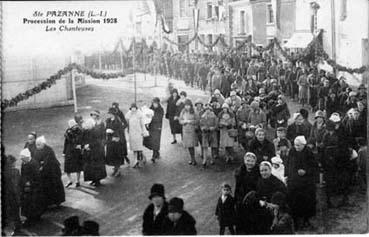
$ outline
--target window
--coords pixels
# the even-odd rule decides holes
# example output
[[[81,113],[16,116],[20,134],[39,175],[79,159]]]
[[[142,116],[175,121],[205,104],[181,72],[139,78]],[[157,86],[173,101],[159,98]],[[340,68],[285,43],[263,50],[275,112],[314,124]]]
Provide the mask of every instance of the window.
[[[210,3],[208,3],[207,8],[207,16],[208,20],[210,18],[212,18],[212,4]]]
[[[180,17],[184,17],[185,15],[185,0],[180,0],[179,3],[179,11]]]
[[[218,20],[219,18],[219,6],[214,6],[215,14],[217,18]]]
[[[245,11],[240,11],[240,34],[245,34]]]
[[[273,24],[274,22],[274,14],[273,9],[271,4],[268,4],[267,7],[267,23],[269,24]]]

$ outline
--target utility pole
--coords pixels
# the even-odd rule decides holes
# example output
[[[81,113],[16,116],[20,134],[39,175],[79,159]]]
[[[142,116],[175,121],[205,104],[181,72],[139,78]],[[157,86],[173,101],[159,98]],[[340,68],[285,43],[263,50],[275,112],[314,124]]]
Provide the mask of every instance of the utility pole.
[[[136,78],[135,65],[135,35],[133,38],[133,61],[132,63],[133,67],[134,83],[134,99],[136,105],[137,103],[137,82]]]
[[[335,0],[331,0],[331,22],[332,40],[332,58],[335,62],[336,60],[336,31],[335,14],[336,14],[335,9]]]

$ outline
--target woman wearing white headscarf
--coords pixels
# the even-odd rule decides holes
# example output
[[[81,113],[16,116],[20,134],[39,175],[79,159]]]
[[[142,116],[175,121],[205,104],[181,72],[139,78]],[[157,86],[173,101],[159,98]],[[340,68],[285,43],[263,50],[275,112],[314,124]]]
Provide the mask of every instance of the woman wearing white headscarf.
[[[317,165],[312,151],[306,146],[307,142],[304,136],[297,136],[294,141],[294,147],[290,150],[287,161],[285,173],[287,177],[287,182],[289,201],[295,223],[295,227],[299,229],[301,221],[305,227],[310,225],[309,220],[312,217],[316,215],[316,190],[314,174]]]
[[[76,123],[74,119],[68,121],[68,128],[64,135],[65,139],[64,144],[63,155],[65,159],[64,166],[64,172],[66,173],[69,180],[68,184],[65,186],[68,187],[73,184],[71,173],[76,173],[77,177],[76,187],[80,187],[80,174],[83,169],[82,152],[82,141],[83,135],[82,128]]]
[[[37,149],[35,153],[35,160],[38,161],[40,166],[41,184],[45,197],[45,205],[47,206],[56,204],[58,206],[65,201],[65,194],[63,184],[61,178],[61,174],[60,164],[55,155],[55,153],[51,147],[46,144],[46,140],[43,136],[36,138],[36,147]]]

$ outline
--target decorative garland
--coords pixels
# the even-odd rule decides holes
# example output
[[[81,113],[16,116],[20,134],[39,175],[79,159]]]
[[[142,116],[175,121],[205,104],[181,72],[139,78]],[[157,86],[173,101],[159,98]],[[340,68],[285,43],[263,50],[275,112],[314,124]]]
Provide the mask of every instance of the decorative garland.
[[[30,97],[39,93],[42,91],[47,89],[56,84],[56,81],[60,80],[63,75],[70,72],[76,68],[77,72],[85,74],[95,79],[112,79],[125,76],[134,72],[148,73],[143,69],[139,69],[133,70],[133,68],[126,69],[126,73],[121,72],[115,73],[109,73],[95,72],[75,63],[72,63],[60,70],[55,74],[49,77],[49,78],[33,87],[34,88],[29,89],[22,93],[20,93],[10,99],[5,99],[1,101],[1,106],[3,110],[9,107],[13,107],[18,105],[21,101],[25,101]]]
[[[190,44],[192,42],[197,38],[197,34],[193,34],[195,35],[188,41],[184,43],[178,43],[171,40],[165,36],[165,37],[162,38],[164,39],[170,43],[175,45],[178,46],[186,46]]]

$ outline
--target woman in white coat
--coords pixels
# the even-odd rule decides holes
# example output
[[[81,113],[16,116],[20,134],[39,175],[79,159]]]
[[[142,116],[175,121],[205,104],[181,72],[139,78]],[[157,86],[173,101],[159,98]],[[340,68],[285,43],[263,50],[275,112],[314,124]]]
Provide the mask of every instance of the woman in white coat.
[[[144,159],[143,152],[143,139],[147,134],[145,133],[148,133],[145,127],[144,122],[144,116],[135,103],[133,103],[130,108],[130,110],[126,115],[126,119],[128,123],[129,142],[130,148],[133,151],[137,158],[137,160],[133,168],[137,168],[141,162],[146,163],[146,160]]]

